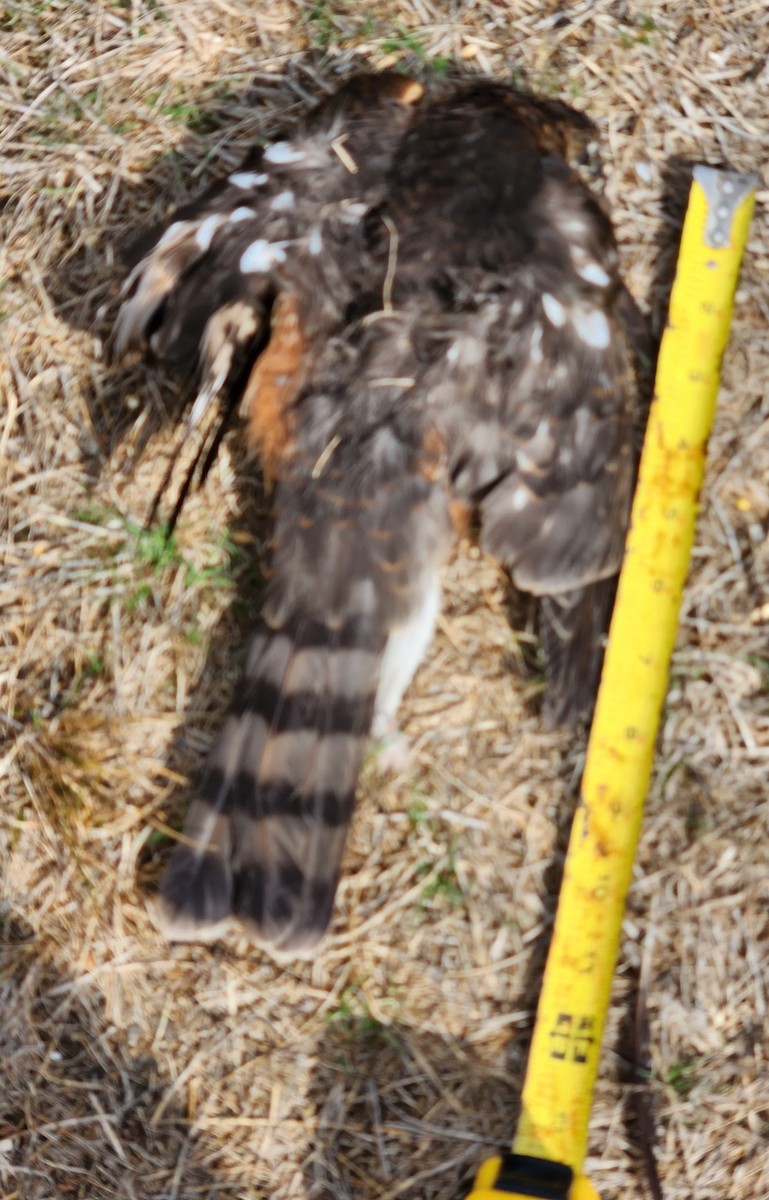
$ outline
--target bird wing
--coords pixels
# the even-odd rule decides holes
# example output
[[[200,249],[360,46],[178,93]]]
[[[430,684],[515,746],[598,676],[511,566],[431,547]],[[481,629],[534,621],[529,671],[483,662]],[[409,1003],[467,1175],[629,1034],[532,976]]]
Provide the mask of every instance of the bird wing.
[[[616,244],[605,207],[567,159],[595,136],[591,123],[568,110],[491,85],[474,85],[415,113],[393,167],[387,211],[398,240],[399,265],[394,302],[421,314],[414,371],[448,449],[449,473],[456,498],[476,511],[481,545],[507,568],[516,587],[541,599],[540,617],[554,685],[551,711],[570,718],[590,708],[601,660],[601,637],[611,605],[612,586],[598,587],[619,570],[635,477],[643,323],[620,278]]]

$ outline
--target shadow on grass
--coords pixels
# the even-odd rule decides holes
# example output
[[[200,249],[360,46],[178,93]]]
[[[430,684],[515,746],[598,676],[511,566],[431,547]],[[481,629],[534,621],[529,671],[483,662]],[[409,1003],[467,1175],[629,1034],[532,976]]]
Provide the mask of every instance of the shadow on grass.
[[[67,977],[39,959],[34,933],[24,920],[6,911],[0,921],[3,1018],[0,1045],[3,1066],[0,1099],[0,1185],[4,1198],[16,1200],[208,1200],[228,1196],[265,1200],[271,1196],[269,1129],[265,1135],[263,1156],[249,1161],[239,1152],[240,1171],[217,1170],[221,1134],[196,1128],[186,1117],[179,1097],[166,1098],[174,1082],[163,1069],[160,1054],[131,1052],[132,1029],[108,1021],[97,985]],[[522,1062],[518,1053],[493,1066],[481,1062],[469,1043],[380,1023],[363,1011],[349,1011],[355,1002],[336,1011],[311,1055],[314,1067],[307,1094],[298,1096],[292,1113],[313,1130],[291,1171],[307,1200],[344,1200],[402,1195],[427,1200],[457,1200],[468,1192],[480,1161],[510,1140],[517,1109]],[[246,1119],[262,1114],[226,1114]]]
[[[477,1169],[484,1158],[510,1143],[517,1115],[522,1063],[519,1055],[493,1067],[480,1061],[469,1042],[378,1023],[368,1015],[337,1018],[317,1047],[315,1072],[307,1096],[316,1114],[316,1133],[309,1143],[303,1167],[307,1200],[359,1200],[363,1197],[419,1197],[425,1200],[459,1200],[469,1192]]]
[[[154,1055],[130,1053],[132,1028],[118,1028],[106,1020],[101,1001],[86,983],[67,978],[39,960],[34,932],[23,919],[4,911],[0,915],[1,1004],[3,1016],[0,1031],[0,1193],[9,1200],[146,1200],[212,1199],[232,1193],[199,1164],[207,1149],[204,1140],[192,1134],[176,1100],[159,1109],[170,1083]]]

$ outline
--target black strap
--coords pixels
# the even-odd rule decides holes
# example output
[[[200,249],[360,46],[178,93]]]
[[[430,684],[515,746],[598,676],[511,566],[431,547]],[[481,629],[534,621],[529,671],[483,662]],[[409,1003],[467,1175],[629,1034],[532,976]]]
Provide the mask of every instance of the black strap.
[[[568,1200],[569,1192],[574,1178],[573,1171],[568,1166],[545,1159],[511,1153],[507,1153],[502,1158],[502,1164],[497,1178],[493,1186],[495,1191],[514,1193],[539,1200]]]

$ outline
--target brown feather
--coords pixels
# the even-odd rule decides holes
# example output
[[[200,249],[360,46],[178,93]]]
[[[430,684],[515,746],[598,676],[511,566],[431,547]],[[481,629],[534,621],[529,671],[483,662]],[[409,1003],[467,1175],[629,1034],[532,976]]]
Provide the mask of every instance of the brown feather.
[[[312,349],[302,331],[298,303],[291,293],[280,295],[272,310],[270,342],[254,366],[243,393],[240,410],[247,420],[247,438],[249,449],[260,456],[268,480],[276,480],[281,464],[291,451],[296,420],[291,410],[292,402],[306,379],[311,365]]]

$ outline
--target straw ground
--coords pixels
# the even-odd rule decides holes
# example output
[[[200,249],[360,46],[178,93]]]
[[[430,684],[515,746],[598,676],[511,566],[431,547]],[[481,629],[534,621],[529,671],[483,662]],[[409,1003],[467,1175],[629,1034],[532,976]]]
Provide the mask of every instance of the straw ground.
[[[632,1055],[635,993],[643,965],[659,1170],[667,1200],[734,1200],[769,1195],[768,967],[769,573],[769,234],[766,223],[769,144],[769,20],[763,0],[577,0],[569,5],[512,0],[256,3],[245,0],[4,0],[0,5],[0,474],[3,566],[0,585],[0,1192],[6,1199],[191,1197],[446,1198],[456,1196],[485,1152],[511,1135],[559,870],[584,744],[544,730],[538,715],[536,649],[524,622],[511,632],[502,580],[472,551],[450,564],[440,636],[403,710],[415,761],[396,781],[366,769],[331,938],[313,963],[282,969],[238,940],[212,948],[167,946],[153,927],[147,904],[232,684],[249,619],[258,603],[265,522],[258,475],[230,434],[204,490],[190,498],[172,545],[141,527],[172,448],[177,381],[137,362],[111,364],[103,350],[114,316],[122,244],[237,162],[255,138],[268,136],[355,64],[400,65],[425,74],[464,70],[516,80],[585,108],[599,122],[627,281],[657,329],[664,312],[690,158],[760,171],[759,204],[743,272],[648,813],[631,896],[592,1125],[590,1169],[603,1197],[643,1196],[647,1121],[637,1119]]]

